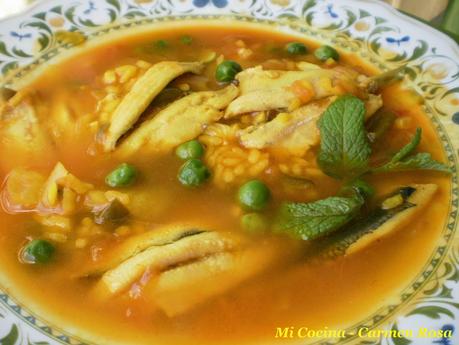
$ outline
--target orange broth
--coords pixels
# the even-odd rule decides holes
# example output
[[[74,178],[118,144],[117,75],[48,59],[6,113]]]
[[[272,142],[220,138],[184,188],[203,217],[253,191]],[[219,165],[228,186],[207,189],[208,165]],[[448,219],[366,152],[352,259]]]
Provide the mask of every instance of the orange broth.
[[[359,253],[325,262],[298,261],[291,265],[267,272],[214,299],[208,301],[184,315],[170,318],[151,307],[147,297],[141,295],[134,299],[124,296],[100,301],[90,293],[94,281],[75,278],[75,274],[94,254],[96,244],[76,250],[72,242],[57,244],[57,253],[51,264],[42,266],[25,265],[19,262],[17,254],[28,238],[40,234],[30,214],[14,214],[0,213],[0,260],[2,280],[10,294],[44,319],[79,336],[88,337],[99,343],[148,344],[233,344],[283,342],[274,338],[277,327],[341,328],[367,316],[389,301],[418,274],[428,259],[444,226],[449,198],[450,182],[447,176],[431,172],[417,171],[375,175],[368,178],[380,196],[400,185],[416,183],[436,183],[440,189],[421,217],[402,230],[373,244]],[[100,46],[50,68],[31,86],[45,103],[58,96],[66,98],[75,115],[80,116],[94,111],[101,86],[100,77],[105,70],[142,59],[151,63],[164,60],[191,61],[204,49],[214,51],[228,59],[238,60],[235,42],[240,39],[255,52],[251,58],[239,61],[244,68],[257,65],[268,59],[281,56],[278,49],[291,41],[291,37],[266,31],[234,28],[193,27],[164,31],[158,31]],[[219,190],[210,183],[199,189],[185,189],[177,182],[176,175],[181,162],[172,154],[150,160],[136,155],[130,162],[137,165],[142,174],[134,190],[151,190],[158,194],[157,201],[148,207],[144,220],[153,223],[166,223],[170,221],[203,221],[214,228],[241,231],[235,199],[236,189]],[[422,127],[424,135],[419,149],[432,153],[434,159],[443,160],[444,154],[440,142],[417,97],[399,84],[383,90],[384,106],[399,115],[414,119],[411,128],[404,130],[393,128],[386,135],[381,155],[389,155],[408,142],[416,127]],[[71,173],[96,186],[103,186],[106,174],[119,163],[111,156],[95,149],[92,136],[81,131],[79,136],[59,146],[53,161],[43,161],[38,156],[29,166],[47,175],[57,161],[61,161]],[[274,212],[285,197],[274,176],[265,178],[274,196],[267,212]],[[362,62],[354,55],[344,55],[340,63],[373,75],[376,71]],[[319,186],[318,199],[335,194],[341,184],[330,178],[327,184]],[[106,237],[97,244],[102,252],[123,239]],[[157,51],[151,44],[160,40],[168,41],[168,47]],[[185,34],[194,38],[191,45],[180,44],[180,37]],[[293,59],[317,62],[311,54]],[[314,42],[304,41],[311,53],[316,46]],[[214,71],[210,70],[204,73],[212,79]],[[298,195],[294,199],[298,201],[309,201]],[[8,172],[2,172],[2,181]]]

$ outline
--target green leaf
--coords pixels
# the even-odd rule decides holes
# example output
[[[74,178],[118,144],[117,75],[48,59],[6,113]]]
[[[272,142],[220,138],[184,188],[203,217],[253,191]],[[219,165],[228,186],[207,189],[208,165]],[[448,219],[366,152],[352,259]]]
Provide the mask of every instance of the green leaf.
[[[414,170],[433,170],[447,173],[451,173],[451,169],[446,165],[435,160],[431,157],[430,153],[422,153],[412,154],[420,143],[422,132],[421,128],[417,128],[414,136],[410,143],[406,145],[397,153],[393,157],[389,162],[382,166],[372,169],[372,172],[392,172]]]
[[[34,17],[44,21],[46,21],[46,12],[42,12],[38,13],[32,16]]]
[[[46,23],[38,22],[30,22],[23,26],[26,27],[30,27],[39,29],[47,32],[50,34],[52,34],[52,30]]]
[[[453,281],[456,283],[458,283],[459,281],[459,269],[455,269],[454,273],[447,279]]]
[[[4,337],[0,339],[0,345],[14,345],[17,343],[19,336],[18,326],[14,325],[11,328],[10,332]]]
[[[454,319],[454,315],[450,310],[443,307],[432,305],[430,306],[424,306],[417,308],[410,312],[407,316],[419,314],[426,316],[432,319],[440,319],[442,314],[446,315]]]
[[[0,42],[0,54],[12,57],[11,53],[8,50],[5,43],[1,41]]]
[[[1,70],[2,74],[5,75],[12,70],[16,69],[19,66],[17,62],[15,60],[4,65]]]
[[[119,13],[121,10],[121,6],[118,0],[106,0],[106,2],[114,7]]]
[[[411,61],[417,59],[422,56],[427,52],[429,45],[424,41],[420,41],[420,46],[416,47],[413,52],[413,53],[409,59],[409,61]]]
[[[402,336],[401,337],[395,336],[391,336],[392,342],[393,340],[394,345],[407,345],[412,343],[412,341]],[[392,328],[392,331],[395,331],[397,334],[399,330],[397,324],[397,323],[395,323]]]
[[[130,11],[124,15],[128,18],[144,17],[146,16],[145,13],[141,12],[142,11],[138,11],[132,10],[134,11]]]
[[[302,9],[302,14],[304,15],[308,10],[316,5],[316,1],[314,0],[311,0],[307,1],[304,5]]]
[[[359,10],[359,17],[362,18],[368,17],[372,15],[368,12],[364,10]]]
[[[59,14],[62,14],[62,6],[57,6],[53,8],[49,11],[52,12]]]
[[[117,15],[115,11],[111,9],[108,9],[107,11],[110,18],[110,22],[112,23],[113,22],[117,19]]]
[[[331,197],[309,203],[286,203],[282,206],[280,219],[276,225],[276,232],[288,234],[295,238],[306,240],[314,239],[335,231],[355,217],[363,203],[363,199],[358,197]]]
[[[356,97],[352,96],[344,96],[339,98],[329,106],[322,116],[318,123],[321,138],[320,149],[318,157],[318,163],[322,170],[328,175],[338,178],[350,178],[358,176],[367,170],[369,158],[371,151],[367,138],[364,126],[365,108],[364,103]]]
[[[37,40],[40,46],[39,49],[41,51],[45,49],[49,44],[49,37],[45,35],[41,34],[40,33],[40,37]]]
[[[441,292],[437,295],[437,297],[446,298],[453,298],[452,293],[452,289],[447,287],[448,286],[443,285],[442,288]]]
[[[314,12],[311,12],[307,14],[305,18],[306,23],[309,25],[311,25],[314,17]],[[305,13],[306,12],[303,12],[303,16]]]
[[[420,142],[422,133],[422,129],[421,128],[417,128],[414,136],[411,142],[403,147],[398,153],[394,155],[390,162],[391,163],[395,163],[403,159],[409,155],[414,152],[415,148],[416,149]]]
[[[395,172],[399,171],[420,170],[433,170],[447,173],[451,173],[451,169],[446,165],[435,160],[431,157],[430,153],[424,153],[426,152],[413,155],[403,160],[394,163],[390,162],[381,167],[374,169],[373,168],[373,172]]]
[[[80,21],[84,26],[91,27],[96,27],[99,26],[92,21],[93,20],[88,19],[81,19]]]
[[[13,47],[12,50],[13,54],[14,54],[19,57],[26,58],[32,57],[34,55],[30,55],[21,50],[16,48],[17,47]]]
[[[346,11],[348,18],[347,24],[346,26],[348,27],[352,25],[357,19],[356,15],[351,11],[350,10],[346,10]]]

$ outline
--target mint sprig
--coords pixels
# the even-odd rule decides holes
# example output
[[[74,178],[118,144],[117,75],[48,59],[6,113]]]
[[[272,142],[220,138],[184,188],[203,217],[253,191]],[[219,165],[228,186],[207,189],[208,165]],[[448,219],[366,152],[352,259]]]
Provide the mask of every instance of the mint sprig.
[[[421,140],[422,130],[418,128],[412,140],[395,154],[389,162],[379,167],[373,168],[368,167],[371,151],[364,125],[365,117],[365,111],[364,102],[353,96],[344,96],[339,98],[329,106],[318,122],[321,138],[320,150],[318,156],[318,163],[323,172],[330,176],[347,181],[341,191],[340,195],[308,203],[284,203],[281,209],[281,215],[276,225],[276,231],[289,234],[293,237],[305,240],[311,240],[335,231],[357,216],[365,198],[370,198],[373,193],[372,187],[360,178],[367,173],[389,172],[422,169],[452,173],[449,167],[433,159],[429,153],[414,153]]]
[[[371,148],[368,142],[364,125],[365,117],[365,106],[361,100],[353,96],[344,96],[339,98],[329,106],[322,116],[318,123],[321,139],[318,161],[319,167],[328,175],[339,179],[354,180],[367,173],[390,172],[413,170],[432,170],[451,173],[450,169],[444,164],[433,159],[429,153],[420,153],[414,154],[421,140],[422,128],[417,128],[413,139],[396,153],[389,162],[379,167],[369,168],[369,160],[371,153]]]
[[[420,142],[422,133],[422,128],[417,128],[414,136],[410,143],[404,146],[399,152],[395,154],[389,162],[379,167],[371,169],[372,172],[392,172],[414,170],[433,170],[451,174],[451,169],[444,164],[433,159],[429,153],[421,153],[413,154]]]

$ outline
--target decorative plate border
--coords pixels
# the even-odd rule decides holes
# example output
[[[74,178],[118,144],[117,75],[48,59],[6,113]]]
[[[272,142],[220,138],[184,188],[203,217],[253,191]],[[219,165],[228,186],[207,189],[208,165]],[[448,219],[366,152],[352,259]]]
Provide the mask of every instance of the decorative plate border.
[[[364,59],[383,70],[393,68],[409,62],[409,83],[426,99],[426,112],[433,122],[444,146],[447,157],[454,170],[449,217],[437,247],[419,276],[404,289],[398,302],[381,308],[371,316],[349,328],[348,334],[362,327],[382,327],[391,330],[401,329],[400,325],[420,325],[428,319],[429,325],[439,321],[438,329],[452,329],[455,339],[437,339],[439,344],[459,343],[459,336],[454,324],[459,318],[459,271],[459,250],[457,229],[458,209],[458,195],[459,111],[459,46],[445,35],[425,25],[399,13],[385,4],[372,0],[310,0],[300,1],[278,0],[149,0],[78,0],[71,2],[60,0],[43,1],[22,15],[0,22],[0,69],[7,83],[13,83],[34,71],[37,67],[61,54],[73,46],[58,41],[54,33],[63,30],[81,32],[88,40],[116,31],[147,25],[158,22],[188,19],[216,19],[227,17],[241,21],[265,24],[289,29],[360,55]],[[49,344],[50,339],[65,344],[83,344],[82,340],[69,335],[55,327],[49,327],[4,293],[0,295],[0,344],[18,344],[41,345]],[[374,341],[360,341],[365,344],[387,344],[402,345],[414,343],[411,339],[382,337]],[[391,316],[400,309],[404,311],[403,316],[391,321]],[[356,341],[356,336],[350,335],[339,344]],[[334,344],[338,341],[316,341],[315,344]],[[2,327],[7,321],[12,326],[8,329]]]

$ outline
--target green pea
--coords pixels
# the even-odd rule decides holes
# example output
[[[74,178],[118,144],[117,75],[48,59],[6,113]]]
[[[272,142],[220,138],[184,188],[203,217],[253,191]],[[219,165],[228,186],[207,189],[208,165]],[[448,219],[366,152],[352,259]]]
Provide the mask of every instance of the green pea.
[[[196,187],[204,183],[211,175],[209,170],[200,159],[190,159],[183,164],[180,169],[178,175],[178,179],[181,184],[187,187]]]
[[[178,146],[176,150],[176,154],[179,158],[184,160],[201,158],[204,153],[204,148],[201,143],[197,140],[193,140],[186,142]]]
[[[33,264],[37,263],[42,264],[46,263],[50,261],[55,251],[54,246],[50,242],[43,240],[37,240],[37,239],[29,242],[24,248],[22,252],[22,258],[24,262]]]
[[[244,209],[257,211],[261,210],[265,208],[270,198],[270,191],[266,185],[262,182],[258,180],[251,180],[240,187],[238,195],[239,202]]]
[[[297,42],[290,42],[292,43],[288,43],[285,48],[288,53],[292,55],[303,55],[307,53],[307,48],[303,43]]]
[[[332,47],[327,45],[324,45],[315,50],[314,54],[316,58],[322,61],[325,61],[331,58],[336,61],[338,61],[340,57],[339,53]]]
[[[125,163],[123,163],[107,175],[105,179],[106,184],[111,187],[123,187],[131,185],[135,180],[137,176],[137,169],[132,165]]]
[[[222,62],[217,66],[216,73],[216,77],[217,81],[222,82],[230,82],[235,78],[236,74],[242,71],[242,68],[237,62],[229,60],[227,60]]]
[[[268,227],[268,223],[265,217],[262,215],[258,213],[249,213],[242,216],[240,221],[241,223],[241,227],[247,232],[254,235],[261,234],[267,231]]]

